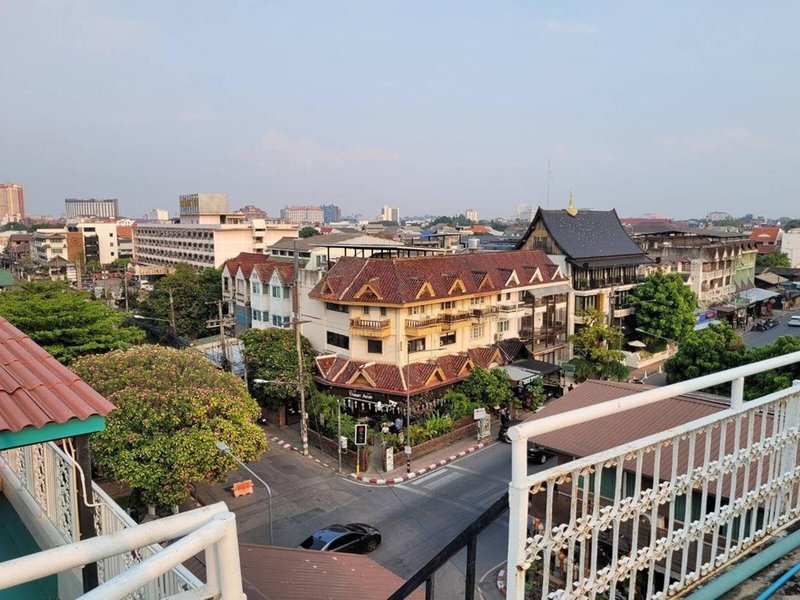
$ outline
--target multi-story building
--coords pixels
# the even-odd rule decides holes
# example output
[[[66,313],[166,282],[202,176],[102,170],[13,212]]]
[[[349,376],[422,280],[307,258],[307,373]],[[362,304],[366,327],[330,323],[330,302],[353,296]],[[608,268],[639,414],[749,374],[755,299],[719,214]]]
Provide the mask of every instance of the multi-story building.
[[[322,205],[321,208],[323,210],[324,218],[324,223],[328,224],[337,222],[341,220],[341,211],[339,206],[331,204],[327,205]]]
[[[383,205],[381,212],[378,219],[380,221],[384,221],[396,223],[397,225],[401,225],[400,216],[400,212],[398,207],[393,207],[389,205]]]
[[[21,221],[25,216],[25,210],[24,189],[22,185],[10,183],[0,183],[0,222],[4,223]]]
[[[65,199],[66,215],[67,219],[94,218],[116,218],[119,216],[118,203],[118,199],[76,199]]]
[[[247,205],[235,211],[242,214],[248,219],[269,219],[268,213],[262,209],[257,207],[253,205]]]
[[[143,220],[150,221],[154,221],[165,222],[169,220],[169,212],[165,209],[152,209],[146,213]]]
[[[46,275],[52,279],[66,279],[72,281],[77,280],[76,263],[80,261],[83,253],[83,239],[81,234],[77,232],[70,232],[65,229],[39,229],[32,236],[30,248],[33,261],[38,268],[46,272]]]
[[[528,229],[517,245],[517,249],[540,250],[546,253],[570,280],[574,291],[574,305],[570,308],[577,324],[582,324],[581,311],[588,309],[597,309],[605,315],[608,322],[617,326],[623,326],[623,320],[634,311],[627,301],[628,292],[644,277],[643,266],[653,262],[627,234],[614,210],[606,211],[577,210],[573,207],[571,198],[569,208],[562,210],[548,210],[538,209]]]
[[[301,296],[300,316],[305,323],[302,331],[318,352],[319,382],[337,393],[356,397],[404,402],[406,392],[421,403],[430,394],[467,376],[474,366],[488,367],[505,362],[513,353],[502,350],[511,346],[522,347],[519,337],[527,331],[535,341],[533,358],[553,362],[567,358],[568,281],[559,268],[540,251],[515,251],[509,252],[458,254],[413,258],[340,258],[308,295],[307,300]]]
[[[107,265],[120,258],[117,224],[112,222],[81,222],[67,225],[67,232],[77,232],[82,238],[84,253],[84,259],[86,263],[97,263],[101,265]]]
[[[467,220],[477,223],[478,221],[478,211],[475,209],[467,209],[465,212],[465,216]]]
[[[264,249],[282,237],[296,237],[298,233],[297,225],[271,222],[260,219],[249,220],[240,213],[227,213],[227,196],[223,194],[191,194],[180,197],[180,223],[154,223],[148,222],[136,223],[133,227],[133,259],[135,263],[150,266],[170,266],[180,263],[186,263],[198,268],[219,268],[227,260],[245,252],[264,252]]]
[[[249,328],[285,327],[290,324],[293,312],[292,289],[294,285],[294,265],[290,260],[274,259],[259,253],[242,253],[235,258],[226,261],[222,271],[222,296],[228,307],[229,313],[234,315],[236,332],[240,332]]]
[[[777,251],[780,251],[783,232],[781,228],[777,226],[755,226],[750,233],[749,239],[756,247],[759,254],[765,254]]]
[[[322,208],[318,206],[300,205],[291,205],[281,209],[281,219],[287,222],[297,224],[304,224],[323,223],[325,220],[325,214]]]
[[[781,251],[789,256],[790,265],[794,268],[800,268],[800,228],[795,228],[788,231],[784,232],[781,242]]]

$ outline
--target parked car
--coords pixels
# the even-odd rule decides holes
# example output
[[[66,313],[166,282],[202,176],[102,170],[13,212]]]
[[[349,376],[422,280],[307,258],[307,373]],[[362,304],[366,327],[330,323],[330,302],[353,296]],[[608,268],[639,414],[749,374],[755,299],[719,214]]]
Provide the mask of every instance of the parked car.
[[[528,461],[540,464],[545,464],[547,460],[555,456],[554,454],[545,450],[533,442],[529,441],[527,447],[527,453]]]
[[[790,326],[796,326],[800,327],[800,315],[792,315],[788,320],[787,325]]]
[[[376,549],[381,542],[380,532],[376,528],[366,524],[358,523],[353,523],[346,525],[334,525],[318,530],[301,543],[298,548],[335,552],[354,553],[368,553]]]

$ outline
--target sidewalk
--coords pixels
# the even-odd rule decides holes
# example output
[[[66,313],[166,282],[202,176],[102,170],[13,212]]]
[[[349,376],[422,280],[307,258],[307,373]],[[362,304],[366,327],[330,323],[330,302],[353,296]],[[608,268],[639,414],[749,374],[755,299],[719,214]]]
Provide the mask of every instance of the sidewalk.
[[[401,483],[449,463],[497,442],[499,423],[494,422],[491,436],[480,442],[473,437],[463,439],[416,459],[412,456],[411,471],[407,472],[407,463],[397,464],[393,470],[387,473],[380,468],[381,459],[378,445],[374,446],[367,469],[357,475],[349,465],[342,463],[342,475],[350,477],[363,483],[375,485],[388,485]],[[302,456],[299,426],[288,426],[281,428],[267,425],[264,429],[271,444],[277,444],[286,449],[290,449]],[[309,430],[309,459],[333,471],[337,471],[337,457],[323,453],[315,443],[316,433]],[[529,413],[520,413],[519,418],[526,419]]]

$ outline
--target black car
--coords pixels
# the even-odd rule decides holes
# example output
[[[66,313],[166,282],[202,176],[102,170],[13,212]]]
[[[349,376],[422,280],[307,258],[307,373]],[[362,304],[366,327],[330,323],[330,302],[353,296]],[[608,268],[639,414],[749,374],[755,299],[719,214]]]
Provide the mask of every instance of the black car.
[[[346,525],[334,525],[318,530],[301,543],[298,548],[335,552],[354,553],[368,553],[376,549],[381,542],[381,536],[379,531],[370,525],[359,523],[353,523]]]
[[[527,445],[527,456],[529,461],[541,464],[547,463],[545,462],[555,454],[546,451],[534,443],[529,441]],[[519,420],[509,420],[501,425],[498,436],[499,440],[510,443],[510,439],[508,436],[508,429],[523,422]]]

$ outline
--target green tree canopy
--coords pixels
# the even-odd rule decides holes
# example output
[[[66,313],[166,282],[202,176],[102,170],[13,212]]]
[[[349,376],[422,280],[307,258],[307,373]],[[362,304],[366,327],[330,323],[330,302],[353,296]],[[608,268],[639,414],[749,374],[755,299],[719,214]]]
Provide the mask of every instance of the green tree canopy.
[[[698,377],[737,366],[745,362],[745,346],[740,336],[726,322],[713,324],[703,329],[693,332],[685,337],[679,346],[677,353],[664,364],[669,384]]]
[[[299,238],[307,238],[319,235],[319,231],[315,227],[311,226],[307,226],[299,229]]]
[[[795,363],[786,367],[771,370],[746,378],[745,383],[745,399],[753,399],[789,387],[794,380],[800,379],[800,364]],[[777,338],[775,342],[767,345],[748,348],[743,363],[751,363],[795,352],[800,351],[800,337],[785,335]]]
[[[468,377],[458,384],[456,391],[464,395],[473,403],[485,407],[504,406],[513,400],[513,394],[510,379],[506,371],[499,369],[491,369],[487,370],[476,366]]]
[[[191,483],[198,481],[221,482],[226,473],[236,467],[235,462],[216,448],[217,440],[226,443],[240,460],[247,462],[255,461],[267,448],[265,434],[255,423],[260,410],[238,377],[219,370],[200,354],[187,350],[178,350],[151,345],[79,359],[73,366],[75,372],[117,407],[107,417],[106,429],[91,436],[93,459],[102,471],[140,491],[146,503],[162,506],[177,505],[188,497]]]
[[[241,338],[244,344],[244,357],[252,394],[266,405],[274,405],[275,400],[280,401],[298,396],[297,384],[298,376],[296,342],[294,330],[275,327],[263,329],[251,329],[244,333]],[[315,354],[309,341],[301,336],[301,345],[304,362],[303,367],[304,381],[307,393],[312,392],[314,368],[313,358]],[[261,379],[275,383],[261,384],[254,384],[253,379]]]
[[[695,323],[695,313],[697,306],[697,295],[685,285],[680,274],[676,273],[668,274],[657,272],[650,275],[629,293],[629,302],[635,306],[636,327],[656,337],[680,341],[693,331]]]
[[[589,309],[581,312],[577,315],[583,318],[584,326],[569,338],[575,352],[575,356],[571,362],[576,365],[576,378],[580,381],[591,378],[623,380],[628,377],[628,370],[623,363],[624,356],[620,349],[623,334],[617,329],[606,325],[603,313],[595,309]]]
[[[177,334],[190,339],[200,338],[213,333],[206,325],[206,320],[218,317],[218,307],[216,302],[221,299],[221,271],[217,269],[204,269],[200,273],[187,264],[178,264],[174,272],[159,279],[152,290],[141,304],[139,310],[143,315],[161,319],[169,320],[171,315],[170,300],[170,292],[172,293]]]
[[[66,282],[44,281],[20,283],[19,288],[0,294],[0,314],[30,337],[61,362],[68,365],[78,357],[89,354],[100,354],[116,349],[126,349],[144,339],[144,333],[137,328],[122,326],[126,314],[117,312],[100,302],[93,300],[87,293],[71,290]]]
[[[778,251],[774,251],[772,252],[763,254],[759,253],[756,257],[756,266],[759,267],[770,267],[768,268],[781,267],[788,268],[792,266],[788,254]]]

